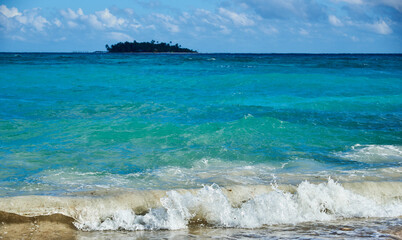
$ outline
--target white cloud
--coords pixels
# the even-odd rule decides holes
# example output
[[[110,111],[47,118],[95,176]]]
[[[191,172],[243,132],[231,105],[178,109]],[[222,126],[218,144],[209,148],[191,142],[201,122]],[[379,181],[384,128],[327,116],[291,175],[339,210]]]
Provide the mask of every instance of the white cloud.
[[[187,23],[189,19],[190,20],[191,19],[191,15],[187,12],[183,12],[181,16],[179,18],[180,21],[184,23]]]
[[[152,25],[145,26],[145,29],[149,29],[156,30],[156,28],[154,24],[150,24]]]
[[[180,32],[180,29],[178,25],[173,24],[169,23],[165,23],[165,25],[168,29],[170,32],[175,33]]]
[[[262,32],[263,32],[268,35],[277,34],[279,32],[277,28],[271,26],[267,27],[265,26],[261,28]]]
[[[379,21],[372,23],[366,23],[349,21],[345,22],[350,26],[352,26],[368,31],[366,30],[379,34],[384,35],[388,35],[392,33],[393,33],[393,31],[389,25],[383,20],[379,20]]]
[[[83,16],[84,14],[82,9],[80,7],[77,11],[77,13],[79,16]]]
[[[72,28],[76,28],[79,26],[83,28],[87,27],[94,28],[100,30],[106,28],[116,29],[120,29],[126,25],[128,21],[123,18],[117,17],[111,13],[109,9],[107,8],[102,11],[99,11],[94,14],[85,15],[82,9],[80,8],[76,11],[69,8],[66,10],[61,10],[60,12],[63,17],[68,20],[66,25]]]
[[[363,0],[333,0],[336,2],[344,2],[350,4],[354,4],[359,5],[363,4]]]
[[[46,26],[51,24],[46,18],[38,14],[39,9],[26,10],[22,12],[24,13],[19,12],[17,8],[13,7],[9,8],[4,5],[0,5],[0,13],[6,17],[3,23],[6,27],[7,31],[17,31],[21,33],[26,32],[26,29],[29,29],[37,31],[42,32]],[[26,38],[16,38],[17,40],[21,40]],[[15,35],[18,36],[20,35]]]
[[[96,14],[98,17],[106,27],[113,28],[119,28],[126,23],[126,20],[122,18],[119,18],[110,13],[109,9],[107,7],[105,10],[96,12]]]
[[[358,42],[360,40],[355,36],[351,36],[351,40],[355,42]]]
[[[77,28],[78,26],[78,24],[76,22],[72,21],[68,21],[67,24],[70,28]]]
[[[64,18],[65,16],[65,18],[74,20],[79,18],[79,17],[84,15],[83,11],[80,7],[76,12],[73,10],[69,8],[66,10],[61,10],[60,13],[61,13]]]
[[[372,24],[368,24],[368,28],[372,30],[377,33],[384,35],[387,35],[392,33],[393,32],[392,30],[384,20],[382,20]]]
[[[18,22],[22,24],[26,24],[28,23],[28,19],[27,17],[22,15],[19,15],[14,18],[18,21]]]
[[[41,16],[38,16],[33,19],[32,24],[36,29],[36,30],[41,31],[43,31],[43,29],[45,26],[46,25],[51,24],[46,20],[47,19]]]
[[[130,8],[127,8],[123,10],[130,15],[133,15],[134,14],[134,10]]]
[[[107,33],[107,37],[110,39],[123,42],[126,41],[133,41],[133,38],[130,36],[124,33],[118,32],[109,32],[111,33]]]
[[[103,24],[98,20],[97,16],[96,16],[92,14],[88,16],[87,20],[90,25],[91,26],[97,29],[101,29],[103,28]]]
[[[60,38],[53,39],[54,42],[59,42],[64,41],[68,38],[64,37],[60,37]]]
[[[18,10],[17,8],[13,7],[9,9],[10,8],[6,8],[8,7],[4,5],[0,5],[0,13],[1,13],[7,17],[8,18],[13,18],[13,17],[22,15]]]
[[[402,1],[400,0],[334,0],[332,1],[339,2],[344,2],[348,4],[361,5],[371,5],[372,7],[376,7],[376,5],[383,5],[391,7],[395,9],[400,12],[402,12]]]
[[[235,25],[244,26],[253,26],[255,23],[252,19],[248,18],[245,14],[241,13],[236,13],[228,10],[224,8],[219,8],[219,13],[224,16],[232,20]]]
[[[142,28],[142,25],[140,23],[136,22],[134,23],[133,23],[129,25],[130,27],[131,28],[135,30],[140,29],[138,28]]]
[[[219,27],[223,19],[221,16],[214,14],[211,12],[207,10],[203,9],[197,9],[194,14],[194,15],[193,19],[195,23],[204,23],[217,27]]]
[[[12,40],[25,41],[26,39],[22,37],[17,35],[14,35],[10,37]]]
[[[60,27],[62,25],[61,21],[57,18],[53,20],[53,24],[58,27]]]
[[[326,7],[324,3],[327,1],[305,0],[236,0],[242,3],[244,3],[248,6],[245,10],[253,11],[262,18],[267,19],[277,19],[286,21],[293,20],[314,22],[318,22],[327,17],[326,10],[325,12]]]
[[[189,9],[183,11],[179,8],[174,11],[166,11],[158,12],[154,9],[150,11],[139,11],[129,8],[104,8],[100,11],[90,11],[84,8],[85,12],[80,8],[66,8],[55,13],[51,10],[45,9],[20,9],[0,4],[0,27],[6,37],[29,41],[33,39],[43,39],[46,35],[52,41],[62,41],[66,40],[64,36],[68,36],[68,42],[72,42],[76,39],[82,38],[120,41],[133,40],[133,36],[141,36],[139,40],[151,39],[159,36],[161,41],[180,35],[180,39],[218,39],[228,43],[228,39],[249,38],[252,32],[256,39],[263,39],[273,35],[273,41],[287,37],[300,39],[307,38],[312,42],[320,40],[308,37],[319,34],[323,39],[334,35],[343,36],[350,42],[355,41],[361,41],[370,35],[373,39],[377,36],[394,34],[399,39],[401,35],[396,29],[399,25],[398,10],[402,10],[402,0],[332,0],[328,1],[306,0],[236,0],[231,4],[216,4],[215,8],[207,9]],[[354,36],[341,34],[353,32]],[[338,30],[334,27],[343,27]]]
[[[219,26],[221,30],[220,31],[221,33],[226,35],[231,33],[231,30],[226,27],[227,26],[222,25],[220,26]]]
[[[167,28],[169,32],[174,33],[180,32],[180,29],[176,22],[171,16],[162,14],[153,14],[153,16],[157,19]]]
[[[333,15],[330,15],[329,14],[328,19],[331,25],[332,24],[334,26],[340,27],[338,26],[343,26],[343,24],[337,17]]]
[[[299,34],[305,36],[309,35],[309,32],[306,30],[302,28],[302,29],[299,30]]]
[[[402,1],[400,0],[380,0],[382,4],[393,7],[394,8],[400,12],[402,12]]]
[[[197,9],[191,17],[191,21],[193,26],[192,29],[194,29],[197,31],[203,31],[201,32],[209,31],[214,33],[218,33],[226,35],[232,33],[232,30],[226,25],[232,21],[230,18],[224,17],[218,14],[210,12],[210,11],[203,9]]]

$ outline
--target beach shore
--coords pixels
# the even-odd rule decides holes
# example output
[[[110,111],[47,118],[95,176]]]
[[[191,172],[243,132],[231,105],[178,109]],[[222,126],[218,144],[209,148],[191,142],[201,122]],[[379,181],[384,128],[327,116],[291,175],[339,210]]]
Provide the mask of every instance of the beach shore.
[[[125,239],[129,238],[136,239],[177,239],[200,238],[204,239],[215,238],[266,238],[273,237],[286,239],[290,239],[300,237],[320,238],[349,239],[367,239],[371,237],[378,239],[402,239],[402,226],[383,226],[380,229],[377,224],[381,223],[382,219],[353,219],[345,222],[337,221],[326,223],[319,222],[315,223],[311,222],[298,225],[277,225],[255,229],[243,229],[196,227],[190,227],[186,229],[174,231],[82,231],[78,230],[69,222],[61,216],[54,216],[53,219],[47,217],[46,219],[40,217],[34,218],[25,218],[24,222],[0,223],[0,239],[31,239],[35,240],[52,239],[64,240],[71,239]],[[401,222],[401,218],[394,220]]]

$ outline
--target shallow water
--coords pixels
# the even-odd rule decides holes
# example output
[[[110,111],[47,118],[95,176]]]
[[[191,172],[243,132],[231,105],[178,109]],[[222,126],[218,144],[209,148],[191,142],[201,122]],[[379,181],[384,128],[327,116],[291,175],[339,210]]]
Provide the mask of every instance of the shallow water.
[[[200,216],[200,222],[216,228],[257,228],[279,224],[294,224],[295,228],[306,222],[340,221],[355,218],[381,218],[382,223],[378,226],[373,219],[370,229],[392,224],[401,215],[402,203],[401,177],[402,165],[402,55],[301,55],[191,54],[187,55],[157,54],[0,54],[0,210],[25,216],[34,216],[60,213],[72,218],[76,227],[83,230],[186,229],[194,220],[194,215]],[[28,209],[21,207],[28,202],[34,203],[41,196],[48,198],[47,203]],[[10,206],[11,197],[21,198],[21,205]],[[228,209],[225,216],[218,215],[223,208]],[[238,230],[230,230],[229,236],[237,234]],[[81,207],[71,211],[71,204]],[[149,210],[137,212],[135,207]]]

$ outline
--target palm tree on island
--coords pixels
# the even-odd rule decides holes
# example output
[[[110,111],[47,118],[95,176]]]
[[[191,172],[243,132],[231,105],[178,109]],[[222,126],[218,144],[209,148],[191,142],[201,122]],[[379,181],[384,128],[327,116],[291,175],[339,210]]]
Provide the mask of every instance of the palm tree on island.
[[[131,42],[126,41],[125,43],[121,42],[114,44],[110,46],[108,44],[104,45],[109,53],[150,53],[150,52],[155,53],[177,52],[180,53],[197,53],[197,51],[190,49],[186,48],[182,48],[181,45],[177,44],[177,43],[173,45],[172,42],[167,43],[161,42],[155,42],[155,39],[150,42],[139,42],[135,41]]]

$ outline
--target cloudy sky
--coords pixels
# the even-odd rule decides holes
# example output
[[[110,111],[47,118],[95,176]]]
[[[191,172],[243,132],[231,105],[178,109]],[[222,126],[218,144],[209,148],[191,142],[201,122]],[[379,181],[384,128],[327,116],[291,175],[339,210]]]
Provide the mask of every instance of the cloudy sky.
[[[121,41],[148,41],[152,40],[177,43],[200,52],[251,52],[255,53],[302,52],[311,53],[340,52],[351,53],[355,52],[370,53],[376,52],[395,53],[402,53],[402,0],[191,0],[117,0],[113,1],[99,0],[95,1],[81,0],[58,1],[54,0],[0,0],[0,51],[41,51],[60,52],[105,50],[105,44],[111,44]]]

